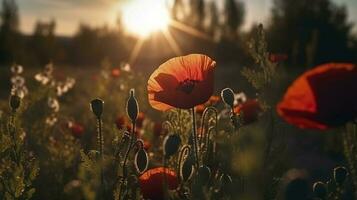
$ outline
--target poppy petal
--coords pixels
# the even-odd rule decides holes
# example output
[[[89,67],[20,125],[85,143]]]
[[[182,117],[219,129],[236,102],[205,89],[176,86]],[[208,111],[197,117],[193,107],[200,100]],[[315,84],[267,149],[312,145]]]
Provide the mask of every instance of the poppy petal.
[[[148,93],[149,101],[152,107],[159,110],[165,111],[174,107],[178,108],[187,109],[206,102],[213,93],[213,74],[216,62],[207,56],[199,54],[192,54],[190,55],[173,58],[158,67],[150,77],[148,83]]]

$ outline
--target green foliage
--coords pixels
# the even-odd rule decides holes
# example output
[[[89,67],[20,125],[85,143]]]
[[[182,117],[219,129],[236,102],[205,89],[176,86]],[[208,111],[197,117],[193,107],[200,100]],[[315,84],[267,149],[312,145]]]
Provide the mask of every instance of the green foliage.
[[[39,171],[39,165],[38,160],[34,156],[32,151],[31,153],[25,143],[27,136],[23,129],[19,128],[21,123],[16,120],[16,113],[12,113],[8,120],[0,120],[0,158],[1,156],[0,165],[0,199],[8,200],[15,199],[31,199],[35,191],[33,181],[37,178]]]
[[[250,68],[246,67],[242,70],[242,75],[251,83],[253,87],[259,91],[266,89],[270,85],[272,81],[277,75],[276,70],[277,65],[269,60],[269,54],[264,30],[262,25],[258,25],[256,33],[256,36],[251,39],[248,43],[249,52],[253,59],[255,66]]]

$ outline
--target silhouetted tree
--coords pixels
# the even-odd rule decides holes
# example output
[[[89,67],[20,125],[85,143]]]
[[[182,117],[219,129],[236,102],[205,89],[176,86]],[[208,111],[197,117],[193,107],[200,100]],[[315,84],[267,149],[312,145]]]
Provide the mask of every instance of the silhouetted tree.
[[[347,13],[345,7],[341,7],[337,6],[328,0],[298,0],[274,0],[274,5],[272,11],[272,19],[271,24],[268,30],[268,39],[271,49],[276,52],[289,54],[290,58],[289,61],[294,64],[303,65],[310,67],[316,64],[331,61],[350,61],[357,59],[353,55],[349,46],[351,28],[351,24],[347,23]]]
[[[21,58],[21,49],[20,47],[21,41],[20,35],[18,31],[19,23],[18,8],[15,0],[2,0],[2,8],[0,16],[1,17],[0,36],[0,61],[8,63],[9,62],[13,62]]]
[[[228,30],[227,31],[231,33],[235,33],[239,30],[238,29],[242,24],[244,20],[245,12],[244,5],[242,2],[234,0],[226,0],[225,3],[225,24]]]
[[[42,65],[46,64],[51,61],[53,61],[56,57],[56,39],[55,34],[56,22],[53,20],[49,22],[44,22],[38,21],[35,26],[34,32],[31,38],[30,43],[30,47],[35,55],[35,62],[38,64]]]

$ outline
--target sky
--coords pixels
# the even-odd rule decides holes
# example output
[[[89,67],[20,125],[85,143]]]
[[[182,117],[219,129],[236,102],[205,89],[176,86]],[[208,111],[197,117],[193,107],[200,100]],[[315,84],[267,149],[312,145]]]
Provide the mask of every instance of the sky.
[[[60,35],[73,35],[77,30],[79,23],[84,23],[96,26],[101,26],[104,24],[110,25],[114,24],[116,14],[120,9],[120,5],[125,1],[130,1],[128,0],[17,0],[20,14],[20,29],[26,33],[32,33],[37,20],[44,21],[48,21],[55,18],[57,24],[56,33]],[[254,22],[263,23],[267,21],[270,11],[272,3],[272,0],[242,0],[245,4],[246,14],[245,19],[245,23],[243,28],[248,29]],[[349,21],[357,23],[357,0],[331,0],[340,5],[345,4],[347,7],[349,15]],[[356,25],[354,30],[357,29]]]

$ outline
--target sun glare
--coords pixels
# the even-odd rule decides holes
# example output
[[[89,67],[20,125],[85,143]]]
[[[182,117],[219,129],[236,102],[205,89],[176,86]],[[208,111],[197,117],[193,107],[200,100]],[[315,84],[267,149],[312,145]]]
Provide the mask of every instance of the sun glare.
[[[147,37],[152,33],[158,31],[166,29],[170,22],[170,17],[165,4],[165,0],[134,0],[127,4],[123,6],[123,11],[122,9],[123,17],[123,21],[127,31],[138,36],[143,37]]]

